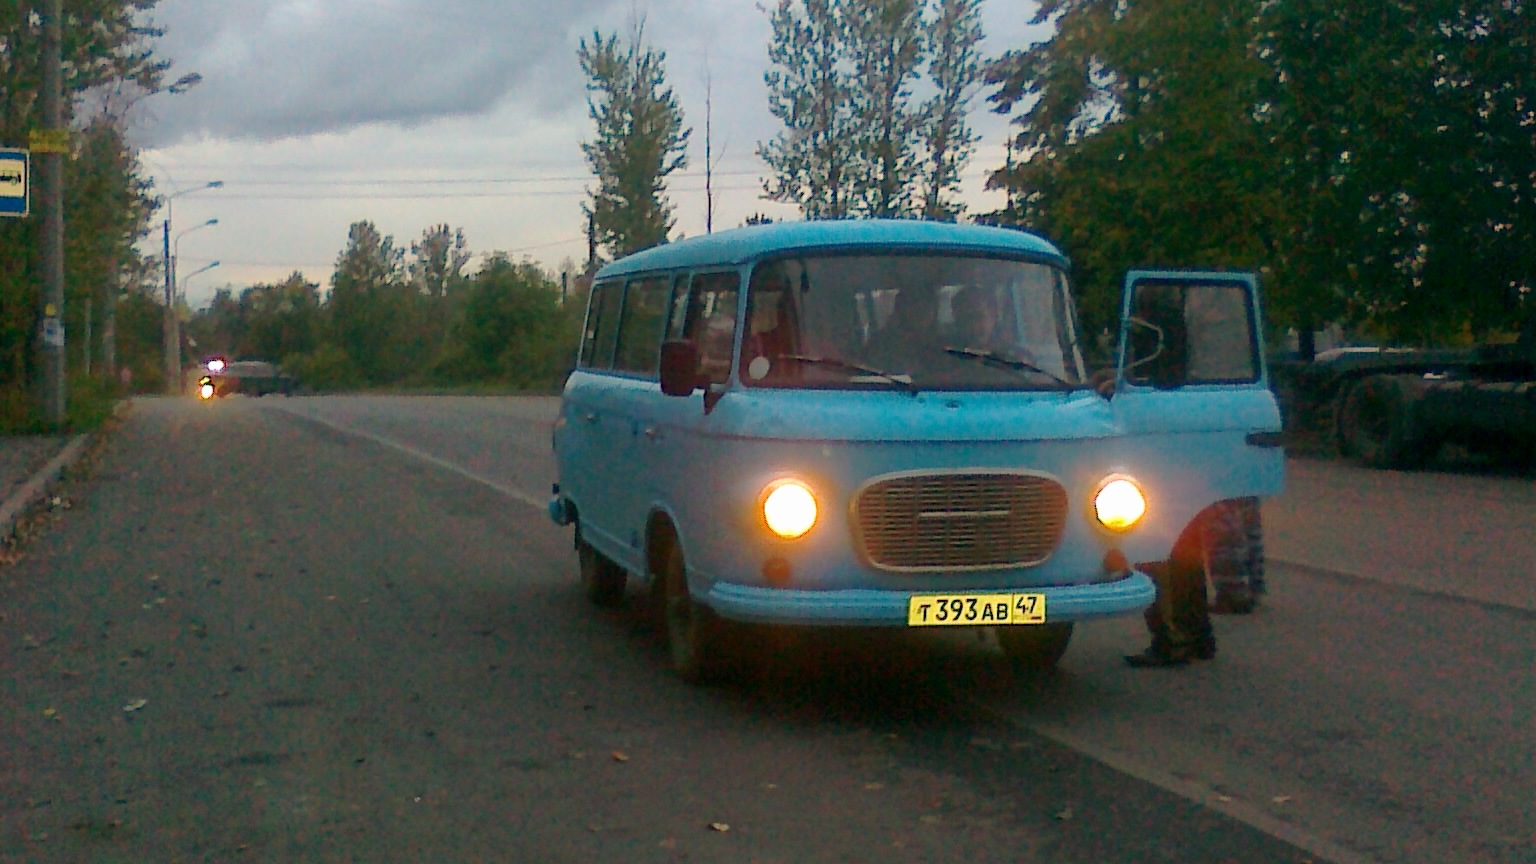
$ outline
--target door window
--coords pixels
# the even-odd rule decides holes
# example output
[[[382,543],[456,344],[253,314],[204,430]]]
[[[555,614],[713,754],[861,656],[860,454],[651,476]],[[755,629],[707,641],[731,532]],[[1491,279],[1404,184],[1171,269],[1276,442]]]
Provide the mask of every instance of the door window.
[[[685,336],[697,346],[699,354],[699,375],[702,384],[725,383],[729,378],[736,324],[739,278],[736,272],[696,274],[693,278]]]
[[[626,290],[623,314],[619,330],[614,369],[654,375],[657,371],[663,323],[667,312],[670,286],[667,277],[651,277],[630,282]]]

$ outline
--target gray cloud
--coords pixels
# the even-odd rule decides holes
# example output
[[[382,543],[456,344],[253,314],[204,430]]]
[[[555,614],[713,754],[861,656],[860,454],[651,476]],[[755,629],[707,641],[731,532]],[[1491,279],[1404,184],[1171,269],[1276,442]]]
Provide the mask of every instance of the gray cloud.
[[[201,137],[241,141],[264,141],[378,124],[416,127],[440,118],[484,113],[510,99],[541,113],[557,113],[585,97],[574,55],[575,42],[595,18],[612,0],[245,0],[162,0],[151,20],[167,32],[156,44],[156,54],[174,63],[172,77],[196,71],[204,80],[185,94],[157,97],[150,109],[155,116],[145,129],[145,146],[158,147]]]

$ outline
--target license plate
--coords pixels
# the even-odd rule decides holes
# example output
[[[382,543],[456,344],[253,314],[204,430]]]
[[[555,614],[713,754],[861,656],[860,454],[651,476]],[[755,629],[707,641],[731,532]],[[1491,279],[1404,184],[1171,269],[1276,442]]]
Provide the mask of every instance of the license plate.
[[[926,594],[912,596],[909,601],[908,626],[967,626],[1044,624],[1046,620],[1046,596],[1040,593],[998,594]]]

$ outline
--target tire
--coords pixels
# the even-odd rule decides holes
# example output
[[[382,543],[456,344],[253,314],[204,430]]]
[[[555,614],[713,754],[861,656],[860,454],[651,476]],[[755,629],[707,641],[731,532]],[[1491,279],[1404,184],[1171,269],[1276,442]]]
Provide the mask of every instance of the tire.
[[[679,544],[672,538],[662,555],[658,579],[661,592],[661,619],[667,643],[671,668],[678,677],[691,684],[711,683],[723,677],[728,665],[724,656],[728,625],[706,606],[694,600],[688,588],[684,558]]]
[[[1420,393],[1407,376],[1378,376],[1362,378],[1341,394],[1336,419],[1336,436],[1340,452],[1347,458],[1371,468],[1413,468],[1427,462],[1439,448],[1439,442],[1424,432],[1417,418]]]
[[[583,540],[578,539],[578,555],[582,590],[587,599],[596,606],[613,607],[622,601],[628,576],[622,568],[604,556]]]
[[[1025,674],[1040,674],[1048,672],[1055,668],[1068,648],[1074,629],[1074,624],[1069,622],[1054,624],[1007,626],[996,628],[996,635],[1005,656],[1016,671]]]

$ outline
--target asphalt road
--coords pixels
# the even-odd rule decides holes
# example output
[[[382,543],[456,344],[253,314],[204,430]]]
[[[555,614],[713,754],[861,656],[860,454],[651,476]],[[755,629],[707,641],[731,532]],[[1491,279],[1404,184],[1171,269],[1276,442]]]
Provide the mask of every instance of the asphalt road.
[[[765,660],[729,686],[696,690],[674,680],[640,604],[601,613],[580,600],[568,530],[554,527],[541,509],[552,474],[548,434],[554,399],[315,398],[139,401],[65,518],[0,575],[0,861],[672,861],[1523,862],[1535,860],[1536,626],[1528,578],[1483,578],[1460,563],[1504,568],[1531,554],[1531,485],[1504,478],[1380,475],[1358,483],[1325,462],[1295,465],[1288,494],[1266,510],[1275,564],[1267,607],[1251,618],[1220,620],[1218,660],[1183,670],[1126,670],[1118,657],[1143,643],[1137,620],[1083,626],[1058,675],[1029,686],[1007,677],[988,645],[959,637],[764,638]],[[1417,505],[1393,480],[1425,484]]]

